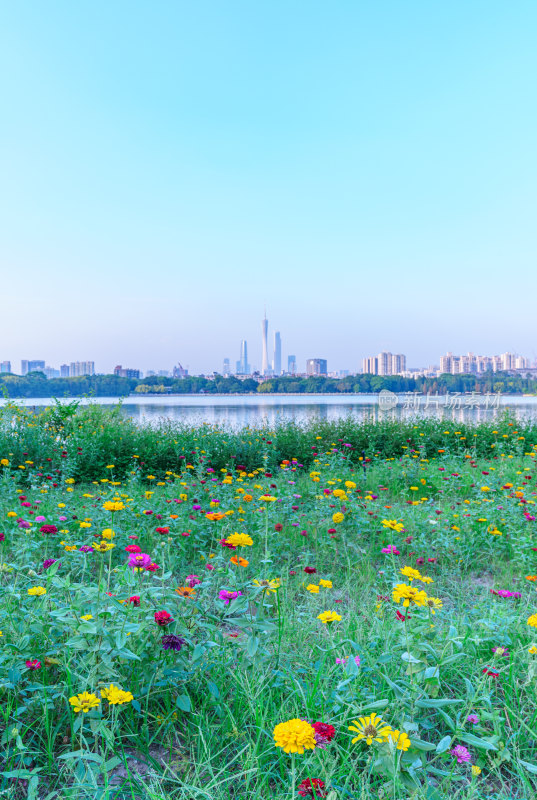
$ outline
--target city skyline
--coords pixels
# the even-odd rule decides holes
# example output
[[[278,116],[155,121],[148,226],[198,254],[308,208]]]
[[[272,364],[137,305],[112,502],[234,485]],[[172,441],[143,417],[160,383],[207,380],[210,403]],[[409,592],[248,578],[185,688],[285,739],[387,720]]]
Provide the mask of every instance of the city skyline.
[[[220,4],[163,4],[149,9],[125,1],[87,6],[81,26],[78,7],[64,0],[47,5],[30,0],[5,6],[0,33],[1,80],[6,114],[0,130],[0,161],[3,189],[0,205],[3,277],[1,357],[12,361],[43,356],[54,365],[90,354],[104,371],[120,363],[155,369],[181,361],[191,372],[206,373],[220,367],[223,357],[237,360],[237,341],[251,341],[250,361],[261,369],[258,332],[263,301],[282,334],[284,359],[290,349],[302,366],[309,357],[323,356],[332,370],[355,369],[368,354],[393,349],[412,354],[412,364],[427,364],[444,352],[520,352],[535,359],[533,308],[536,238],[532,209],[537,205],[537,108],[530,102],[537,59],[533,33],[537,19],[536,4],[466,3],[355,4],[296,4],[244,5],[236,15]]]

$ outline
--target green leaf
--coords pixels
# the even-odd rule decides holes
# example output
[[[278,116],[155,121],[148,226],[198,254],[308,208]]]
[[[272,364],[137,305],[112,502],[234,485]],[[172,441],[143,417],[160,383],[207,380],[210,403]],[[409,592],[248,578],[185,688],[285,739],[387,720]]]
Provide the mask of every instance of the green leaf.
[[[431,751],[436,750],[436,745],[428,742],[426,742],[417,738],[411,737],[411,746],[419,750],[426,751]]]
[[[191,712],[191,704],[190,697],[186,694],[182,694],[184,695],[179,695],[176,699],[176,704],[178,708],[185,712]]]
[[[478,748],[497,751],[498,749],[496,745],[492,741],[478,737],[473,734],[469,733],[461,734],[460,733],[459,738],[463,741]]]
[[[441,739],[438,743],[436,747],[436,752],[439,754],[445,752],[450,747],[452,738],[449,734]]]
[[[518,759],[518,763],[522,766],[529,772],[533,774],[537,774],[537,765]]]
[[[246,650],[248,655],[252,658],[255,654],[259,646],[259,638],[254,636],[250,636],[247,642]]]
[[[101,764],[103,760],[101,756],[95,753],[87,751],[81,750],[71,751],[62,755],[58,756],[58,760],[65,760],[77,758],[92,761]]]
[[[457,704],[465,702],[461,699],[422,699],[417,701],[416,701],[415,705],[420,708],[440,708],[444,706]]]

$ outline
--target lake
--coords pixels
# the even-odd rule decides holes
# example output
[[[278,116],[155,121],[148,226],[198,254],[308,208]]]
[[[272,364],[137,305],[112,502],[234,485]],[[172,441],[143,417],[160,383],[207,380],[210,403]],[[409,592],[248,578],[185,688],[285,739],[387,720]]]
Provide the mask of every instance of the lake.
[[[491,395],[457,395],[431,396],[406,394],[398,395],[383,391],[380,395],[183,395],[165,396],[131,396],[121,401],[123,412],[141,424],[149,424],[162,418],[194,424],[203,423],[220,424],[236,428],[247,426],[272,425],[279,421],[334,420],[341,417],[353,416],[358,420],[369,419],[404,418],[423,416],[456,421],[481,421],[492,420],[508,409],[517,419],[537,418],[537,396]],[[52,398],[27,398],[16,402],[28,408],[39,408],[53,403]],[[94,403],[110,408],[119,402],[119,398],[80,398],[81,404]],[[5,405],[6,400],[0,400],[0,406]]]

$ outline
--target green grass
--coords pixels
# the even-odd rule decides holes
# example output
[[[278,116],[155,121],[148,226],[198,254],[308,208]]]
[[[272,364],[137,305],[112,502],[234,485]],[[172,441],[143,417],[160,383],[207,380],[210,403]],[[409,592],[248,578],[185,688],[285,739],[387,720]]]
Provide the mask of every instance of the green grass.
[[[233,433],[211,428],[139,429],[117,415],[89,407],[59,420],[54,409],[37,418],[13,408],[4,414],[0,434],[0,500],[0,630],[0,793],[10,798],[110,798],[241,800],[289,799],[305,777],[322,779],[330,800],[379,798],[529,800],[535,796],[537,773],[537,655],[528,653],[537,633],[526,621],[537,611],[536,584],[525,577],[537,573],[533,429],[517,427],[509,420],[474,428],[424,422],[419,424],[283,426],[275,431]],[[273,745],[273,727],[292,718],[330,723],[336,730],[332,742],[292,758]],[[412,744],[407,752],[393,751],[387,743],[351,743],[350,723],[375,710],[392,728],[406,731]],[[444,604],[434,615],[426,606],[406,609],[391,596],[394,585],[408,582],[399,569],[413,566],[434,583],[412,582]],[[239,551],[250,563],[244,568],[229,563],[235,553],[218,542],[235,531],[249,533],[254,544]],[[127,566],[125,547],[135,541],[160,569],[136,573]],[[75,713],[68,699],[87,690],[102,700],[89,714]],[[110,707],[99,692],[111,683],[133,694],[132,702]],[[78,548],[99,541],[105,529],[113,529],[113,550],[85,554]],[[455,745],[464,745],[481,774],[476,777],[449,753]],[[194,597],[180,597],[174,590],[194,574],[201,578]],[[162,635],[172,632],[187,641],[179,652],[162,650]],[[165,630],[155,625],[154,612],[167,610],[175,620]],[[278,578],[281,587],[269,594],[253,581]],[[342,620],[324,626],[317,615],[331,608]],[[242,593],[227,606],[218,596],[221,589]],[[111,513],[103,504],[117,496],[126,508]],[[333,586],[312,594],[306,587],[330,579]],[[494,596],[490,589],[521,593],[519,600]],[[204,514],[220,509],[232,513],[212,522]],[[402,521],[404,531],[389,530],[382,520]],[[45,586],[46,596],[28,596],[29,587]],[[41,533],[42,524],[56,524],[58,533]],[[32,672],[24,662],[39,659],[42,667]],[[332,493],[353,481],[342,499]],[[401,555],[380,552],[392,543]],[[280,464],[293,456],[302,467]],[[242,462],[250,471],[243,475],[234,467]],[[44,570],[43,561],[53,558],[58,562]],[[124,601],[139,595],[139,607]],[[508,656],[492,653],[506,646]],[[477,725],[465,720],[475,712]]]

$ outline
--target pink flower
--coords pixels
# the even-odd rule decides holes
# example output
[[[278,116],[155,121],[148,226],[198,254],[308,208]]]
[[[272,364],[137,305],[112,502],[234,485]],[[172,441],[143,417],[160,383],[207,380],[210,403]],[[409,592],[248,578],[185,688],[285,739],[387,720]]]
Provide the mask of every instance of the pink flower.
[[[345,665],[349,657],[345,657],[341,658],[336,657],[336,664],[338,664]],[[354,657],[354,661],[357,666],[360,667],[361,661],[360,657],[361,656],[357,655]]]
[[[462,763],[468,762],[472,759],[470,753],[467,748],[461,745],[457,745],[450,751],[451,755],[455,756],[459,764]]]
[[[35,521],[41,523],[41,522],[45,522],[45,517],[41,515],[40,516],[36,516],[36,517]]]
[[[25,661],[25,664],[28,669],[32,671],[35,671],[41,668],[41,663],[39,660],[35,659],[33,660],[29,660]]]
[[[240,592],[223,590],[223,589],[219,591],[219,599],[224,600],[224,605],[229,605],[231,601],[235,599],[243,593]]]
[[[382,553],[389,554],[400,555],[400,551],[393,545],[389,545],[381,550]]]
[[[201,580],[198,575],[197,575],[191,574],[193,575],[188,575],[186,579],[186,583],[190,588],[194,588],[196,585],[200,585],[201,584]]]
[[[142,553],[131,553],[129,559],[128,566],[132,568],[137,568],[146,569],[150,566],[151,562],[151,558],[148,554]]]
[[[205,568],[209,571],[212,571],[216,568],[210,564],[206,564]]]

